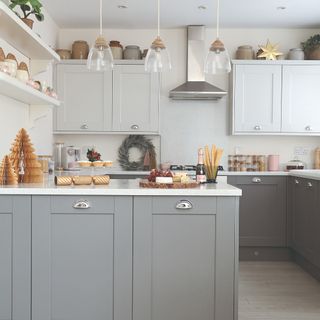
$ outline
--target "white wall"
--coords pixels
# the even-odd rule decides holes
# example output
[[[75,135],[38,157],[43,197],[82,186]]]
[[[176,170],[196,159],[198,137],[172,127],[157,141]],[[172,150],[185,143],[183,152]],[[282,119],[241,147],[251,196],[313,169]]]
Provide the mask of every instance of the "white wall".
[[[238,137],[229,135],[230,107],[228,98],[217,102],[183,101],[171,101],[168,97],[169,90],[184,82],[186,75],[186,29],[181,29],[162,30],[162,36],[171,54],[173,69],[170,73],[163,74],[162,79],[161,112],[161,160],[177,163],[195,163],[198,146],[215,143],[225,149],[223,164],[226,165],[226,155],[234,152],[234,148],[238,146],[241,153],[280,154],[282,164],[294,157],[294,147],[299,146],[305,147],[309,150],[308,155],[300,157],[310,166],[312,165],[312,150],[320,144],[320,138],[316,137]],[[274,43],[279,43],[280,50],[285,53],[291,48],[299,46],[300,42],[305,40],[310,36],[320,31],[308,29],[222,29],[221,38],[233,56],[239,45],[248,44],[255,48],[266,43],[267,39]],[[109,29],[104,31],[108,40],[119,40],[123,45],[138,44],[142,48],[148,48],[155,35],[155,30],[133,30]],[[71,48],[72,42],[80,39],[87,40],[91,45],[98,34],[98,30],[60,29],[58,48]],[[228,90],[229,82],[227,76],[217,76],[207,80],[221,87]],[[206,33],[207,48],[215,36],[215,29],[208,29]],[[69,141],[81,144],[81,137],[70,137]],[[109,136],[106,141],[105,148],[113,138]],[[93,135],[90,140],[94,141]]]
[[[51,108],[42,108],[39,113],[39,108],[30,109],[29,106],[6,97],[0,95],[0,135],[1,139],[0,148],[0,161],[5,154],[9,153],[11,144],[13,141],[18,130],[23,127],[27,129],[30,135],[38,154],[51,154],[52,150],[52,112]],[[45,18],[44,22],[35,21],[34,27],[34,31],[40,35],[43,40],[51,46],[55,48],[58,34],[58,27],[44,9]],[[18,62],[25,61],[30,68],[29,58],[22,55],[18,50],[2,39],[0,39],[0,47],[2,47],[6,54],[10,52],[16,55]],[[47,71],[36,77],[37,80],[46,81],[48,85],[52,83],[52,71],[50,66]],[[40,119],[35,121],[31,121],[29,120]]]

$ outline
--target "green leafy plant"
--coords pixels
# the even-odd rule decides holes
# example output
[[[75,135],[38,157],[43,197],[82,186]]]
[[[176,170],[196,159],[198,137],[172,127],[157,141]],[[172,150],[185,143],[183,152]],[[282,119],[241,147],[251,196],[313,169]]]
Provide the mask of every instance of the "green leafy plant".
[[[8,6],[13,10],[18,5],[23,13],[23,18],[19,13],[15,12],[20,18],[27,19],[30,15],[34,14],[36,18],[39,22],[44,20],[44,16],[41,11],[42,5],[40,1],[38,0],[10,0],[11,2],[12,3]]]
[[[306,41],[301,43],[302,47],[304,51],[309,51],[314,49],[320,47],[320,34],[315,34],[317,35],[312,36]]]

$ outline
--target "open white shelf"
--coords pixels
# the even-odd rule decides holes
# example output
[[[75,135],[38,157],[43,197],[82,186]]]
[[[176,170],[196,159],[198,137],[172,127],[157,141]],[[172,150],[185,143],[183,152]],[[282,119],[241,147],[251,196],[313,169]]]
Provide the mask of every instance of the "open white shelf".
[[[0,37],[14,47],[24,55],[30,59],[41,60],[53,60],[59,61],[60,59],[59,55],[53,50],[31,29],[9,8],[0,0]]]
[[[23,103],[31,105],[41,105],[56,106],[60,106],[60,101],[49,96],[39,91],[8,75],[4,73],[0,72],[0,94],[14,99]]]

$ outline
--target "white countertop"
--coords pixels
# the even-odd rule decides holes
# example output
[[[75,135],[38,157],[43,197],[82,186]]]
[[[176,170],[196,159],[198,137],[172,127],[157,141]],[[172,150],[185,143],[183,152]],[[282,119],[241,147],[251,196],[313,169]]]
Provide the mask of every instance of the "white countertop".
[[[219,175],[224,176],[224,175],[227,176],[286,176],[290,175],[290,172],[286,171],[244,171],[221,171],[220,170]]]
[[[291,170],[289,174],[291,176],[310,179],[316,180],[320,180],[320,170],[315,170],[317,169],[311,170],[313,169],[308,170],[309,169],[305,170]]]
[[[18,186],[4,186],[0,187],[0,195],[79,195],[97,195],[132,196],[241,196],[242,192],[241,190],[225,183],[221,182],[214,184],[201,185],[196,188],[190,189],[147,189],[139,187],[139,179],[133,179],[129,180],[123,179],[111,179],[110,184],[103,186],[76,186],[58,187],[54,185],[53,181],[49,180],[39,184],[21,184]]]

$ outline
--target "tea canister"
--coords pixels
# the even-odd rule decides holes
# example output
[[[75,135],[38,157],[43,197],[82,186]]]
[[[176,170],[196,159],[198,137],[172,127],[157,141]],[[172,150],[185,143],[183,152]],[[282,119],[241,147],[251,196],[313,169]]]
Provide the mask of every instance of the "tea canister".
[[[305,55],[303,50],[300,48],[293,48],[289,50],[289,52],[288,59],[291,60],[303,60],[305,59]]]
[[[254,52],[252,46],[248,45],[242,45],[244,46],[239,46],[236,52],[236,59],[243,60],[250,60],[254,59]]]
[[[112,40],[109,44],[111,51],[112,51],[113,59],[118,60],[124,59],[123,58],[123,48],[119,41]]]
[[[89,46],[87,42],[86,41],[78,40],[79,41],[75,41],[72,46],[72,59],[87,59],[89,52]]]
[[[124,52],[123,51],[124,59],[125,59],[131,60],[129,59],[140,60],[141,58],[141,51],[139,46],[133,45],[128,45],[127,47],[126,45]]]

